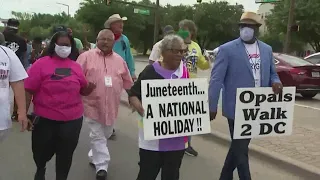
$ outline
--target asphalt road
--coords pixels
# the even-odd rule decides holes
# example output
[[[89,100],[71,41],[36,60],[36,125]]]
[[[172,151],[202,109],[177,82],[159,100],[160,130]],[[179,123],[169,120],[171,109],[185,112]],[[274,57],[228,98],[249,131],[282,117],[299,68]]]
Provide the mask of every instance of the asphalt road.
[[[125,107],[121,107],[119,113],[119,118],[116,126],[117,132],[117,136],[116,140],[109,141],[109,146],[111,154],[111,163],[109,169],[109,180],[135,180],[138,172],[138,142],[137,115],[133,113]],[[11,133],[4,143],[0,144],[0,180],[13,180],[24,179],[31,180],[35,171],[35,166],[32,159],[31,146],[31,140],[30,133],[20,133],[18,124],[15,123]],[[199,157],[193,157],[185,156],[183,162],[181,169],[181,180],[218,180],[219,176],[228,148],[225,144],[215,141],[209,136],[197,136],[193,138],[193,145],[199,152]],[[75,153],[72,168],[70,173],[69,180],[95,180],[95,172],[88,164],[87,154],[90,146],[88,135],[89,133],[87,125],[84,123],[79,143]],[[253,180],[301,180],[305,179],[302,174],[297,175],[289,169],[285,169],[262,159],[258,157],[250,156],[250,162]],[[47,180],[54,180],[54,157],[47,167]],[[141,71],[147,63],[136,62],[137,72]],[[237,176],[235,171],[235,179],[238,180]]]
[[[138,150],[137,143],[138,139],[137,124],[137,115],[132,113],[128,108],[121,107],[117,124],[117,136],[116,140],[109,141],[109,145],[111,154],[111,162],[109,170],[109,180],[134,180],[138,172]],[[30,133],[20,133],[19,128],[17,123],[15,123],[11,133],[7,140],[1,145],[0,152],[0,180],[13,180],[24,179],[31,180],[35,171],[35,166],[32,159]],[[209,136],[198,136],[193,139],[193,145],[199,152],[199,157],[191,157],[185,156],[181,170],[181,180],[193,180],[197,179],[204,180],[217,180],[227,152],[227,147],[214,141]],[[94,180],[95,172],[88,164],[87,154],[89,149],[88,127],[84,123],[79,144],[76,150],[72,167],[69,178],[69,180]],[[259,160],[259,157],[251,157],[251,167],[253,179],[266,180],[274,179],[277,180],[301,180],[302,178],[286,170],[276,166],[276,164],[269,164],[268,162]],[[54,180],[54,157],[48,165],[47,180]]]

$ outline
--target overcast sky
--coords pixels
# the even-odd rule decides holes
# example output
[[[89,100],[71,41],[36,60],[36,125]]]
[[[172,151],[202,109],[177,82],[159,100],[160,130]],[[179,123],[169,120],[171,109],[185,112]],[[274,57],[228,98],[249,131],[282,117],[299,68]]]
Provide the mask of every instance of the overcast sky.
[[[83,0],[26,0],[0,0],[0,18],[10,18],[11,16],[11,11],[27,12],[31,13],[35,12],[36,13],[52,13],[50,14],[60,13],[64,11],[67,12],[67,7],[61,5],[55,4],[58,2],[67,3],[70,7],[70,14],[74,14],[79,7],[79,3]],[[244,5],[246,11],[252,11],[256,12],[258,8],[258,4],[255,4],[255,0],[226,0],[232,4],[238,3]],[[197,0],[160,0],[160,5],[165,5],[170,2],[170,4],[174,5],[183,4],[192,4],[196,3]],[[204,2],[209,1],[211,0],[202,0]],[[150,0],[154,2],[157,0]]]

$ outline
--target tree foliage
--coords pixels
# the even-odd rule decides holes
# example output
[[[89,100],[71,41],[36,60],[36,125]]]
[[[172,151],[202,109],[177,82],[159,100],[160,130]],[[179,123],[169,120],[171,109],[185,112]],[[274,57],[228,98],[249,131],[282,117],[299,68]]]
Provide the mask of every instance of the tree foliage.
[[[138,50],[145,53],[148,49],[152,49],[155,23],[155,8],[150,8],[150,15],[134,14],[134,8],[143,9],[149,9],[138,6],[139,4],[152,6],[156,5],[149,0],[142,0],[138,2],[132,2],[138,5],[125,4],[115,1],[109,6],[105,5],[105,0],[83,0],[80,5],[79,9],[73,18],[64,13],[52,15],[48,14],[32,14],[17,12],[11,12],[21,22],[20,31],[28,33],[31,39],[36,36],[49,37],[53,26],[59,24],[64,24],[73,29],[73,34],[82,40],[87,39],[91,42],[95,42],[95,37],[98,32],[104,28],[104,24],[108,17],[114,14],[119,14],[128,17],[128,21],[125,22],[124,34],[128,36],[132,45]],[[166,25],[171,25],[178,31],[178,23],[184,19],[194,20],[198,28],[197,39],[201,47],[212,49],[223,43],[238,37],[238,28],[237,24],[243,11],[243,7],[238,5],[231,5],[225,1],[214,1],[212,2],[203,3],[192,5],[180,5],[176,6],[168,5],[160,7],[159,14],[160,27],[162,28]],[[158,38],[162,38],[160,30]]]
[[[302,1],[296,1],[295,14],[295,24],[299,24],[299,32],[292,32],[292,39],[291,50],[301,50],[304,44],[308,43],[312,46],[315,51],[320,51],[320,10],[319,12],[320,6],[320,0],[304,0]],[[273,35],[277,36],[281,36],[286,33],[287,29],[288,16],[289,12],[290,0],[283,0],[275,5],[275,7],[272,11],[272,14],[268,16],[267,23],[268,29]]]
[[[57,14],[53,15],[49,14],[33,14],[17,12],[11,12],[14,17],[14,18],[19,19],[20,23],[19,30],[20,34],[28,34],[28,39],[32,39],[35,37],[40,37],[44,39],[46,38],[50,38],[52,34],[52,28],[57,25],[65,25],[68,27],[72,28],[73,32],[73,34],[83,40],[84,40],[86,35],[91,39],[95,36],[90,27],[90,25],[87,25],[69,16],[65,13]],[[93,33],[88,33],[88,32],[92,32]]]
[[[211,2],[198,4],[192,6],[186,5],[171,6],[169,4],[159,9],[160,25],[162,28],[166,25],[173,25],[177,30],[179,21],[186,19],[194,20],[198,27],[198,35],[197,39],[202,47],[209,48],[213,48],[220,44],[230,40],[238,36],[238,28],[237,24],[243,11],[243,7],[238,5],[231,5],[224,1],[215,1]],[[144,53],[149,48],[151,48],[153,43],[154,15],[154,10],[150,9],[151,13],[150,16],[143,15],[134,13],[134,8],[145,9],[138,6],[121,4],[123,3],[113,2],[111,6],[106,6],[104,0],[84,0],[81,4],[81,8],[77,11],[76,18],[80,21],[90,24],[96,33],[102,28],[104,23],[109,16],[116,13],[128,17],[128,21],[125,24],[125,33],[129,38],[135,48],[143,48]],[[143,0],[142,1],[133,3],[156,6],[150,0]]]

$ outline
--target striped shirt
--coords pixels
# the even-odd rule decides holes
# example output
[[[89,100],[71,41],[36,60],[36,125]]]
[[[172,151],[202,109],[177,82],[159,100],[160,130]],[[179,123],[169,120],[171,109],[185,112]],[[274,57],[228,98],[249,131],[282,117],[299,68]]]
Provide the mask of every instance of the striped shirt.
[[[117,117],[120,103],[120,99],[121,93],[123,89],[130,89],[133,84],[131,76],[126,63],[121,56],[114,52],[107,55],[105,55],[97,48],[85,52],[80,55],[77,61],[82,67],[88,82],[96,83],[96,88],[89,96],[83,97],[84,109],[85,107],[84,114],[85,116],[98,122],[105,125],[113,125]]]

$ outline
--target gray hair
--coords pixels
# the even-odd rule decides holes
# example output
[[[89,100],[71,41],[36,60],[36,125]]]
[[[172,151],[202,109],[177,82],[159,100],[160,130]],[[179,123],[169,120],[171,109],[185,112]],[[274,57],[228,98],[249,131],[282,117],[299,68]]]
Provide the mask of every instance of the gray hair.
[[[98,33],[97,39],[101,37],[100,36],[108,34],[112,34],[113,41],[115,38],[114,33],[109,29],[104,29],[102,30]]]
[[[172,49],[174,43],[178,43],[181,44],[181,47],[184,43],[184,41],[180,36],[176,35],[171,35],[173,34],[165,36],[161,42],[160,46],[159,49],[160,47],[160,52],[163,53],[164,51]]]

